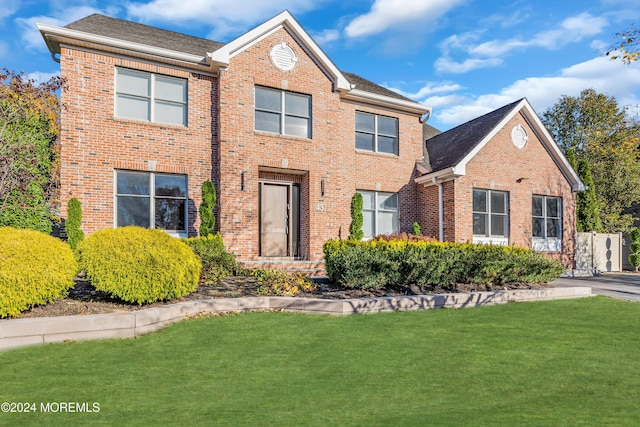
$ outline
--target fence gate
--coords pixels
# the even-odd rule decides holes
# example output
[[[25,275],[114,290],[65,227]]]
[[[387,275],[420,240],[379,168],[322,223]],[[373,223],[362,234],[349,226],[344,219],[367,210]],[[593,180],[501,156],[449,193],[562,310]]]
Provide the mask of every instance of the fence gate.
[[[606,272],[617,272],[622,271],[622,237],[620,233],[609,234],[585,232],[587,233],[577,233],[576,256],[576,270],[588,270]]]

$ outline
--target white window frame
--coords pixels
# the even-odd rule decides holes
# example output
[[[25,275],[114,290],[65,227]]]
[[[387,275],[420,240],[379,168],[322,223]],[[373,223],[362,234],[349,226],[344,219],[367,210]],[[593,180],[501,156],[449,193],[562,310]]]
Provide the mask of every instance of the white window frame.
[[[388,116],[362,111],[356,111],[355,134],[356,132],[356,150],[367,152],[372,152],[391,155],[399,156],[399,119],[396,117]],[[396,135],[382,134],[379,130],[379,119],[382,118],[394,120],[396,124]],[[374,117],[374,131],[363,130],[357,128],[357,115],[368,115]],[[374,145],[373,150],[357,147],[357,134],[373,135]],[[394,138],[394,152],[379,151],[379,136]]]
[[[189,202],[188,185],[188,175],[129,170],[122,169],[118,169],[114,171],[114,228],[118,228],[118,197],[132,197],[149,198],[150,212],[149,228],[155,229],[155,202],[157,198],[164,199],[175,199],[184,200],[184,223],[185,229],[181,230],[172,230],[162,229],[167,233],[175,237],[188,237],[189,216],[188,211]],[[118,172],[146,175],[149,177],[149,195],[123,194],[118,194]],[[155,180],[157,175],[183,177],[185,182],[185,197],[155,196]]]
[[[477,211],[473,205],[473,193],[472,194],[472,215],[479,214],[487,215],[487,233],[483,235],[476,234],[473,229],[473,243],[482,244],[505,245],[509,245],[510,218],[509,193],[510,192],[478,188],[473,188],[473,192],[480,191],[485,192],[486,194],[486,211]],[[491,226],[491,217],[495,215],[504,216],[505,218],[505,236],[495,235],[492,233]],[[493,212],[491,204],[492,202],[491,193],[500,193],[504,195],[505,203],[504,209],[506,213]],[[473,216],[472,218],[472,228],[473,226]]]
[[[272,133],[287,136],[310,139],[312,138],[312,99],[310,95],[266,87],[260,86],[256,86],[254,91],[254,127],[255,131]],[[271,109],[258,108],[256,99],[258,90],[274,92],[280,94],[280,100],[281,110],[269,110]],[[257,121],[255,118],[255,112],[264,112],[279,115],[279,132],[274,132],[267,130],[257,129]],[[308,114],[305,116],[288,112],[287,113],[286,96],[288,94],[296,96],[306,98],[308,102]],[[307,129],[306,136],[285,133],[287,122],[287,117],[302,119],[305,119],[307,123]]]
[[[144,121],[154,123],[181,126],[187,126],[188,110],[188,83],[187,79],[171,76],[163,75],[132,69],[116,67],[115,84],[114,117],[132,120]],[[120,90],[118,82],[121,73],[136,74],[149,79],[150,88],[148,96],[128,93]],[[136,99],[141,99],[148,100],[149,104],[149,109],[146,120],[141,118],[128,116],[121,111],[118,106],[119,99],[124,97]],[[183,101],[170,100],[161,98],[156,95],[156,84],[157,78],[176,81],[183,84]],[[156,104],[163,103],[182,107],[183,115],[181,120],[171,121],[161,121],[156,118]]]
[[[550,196],[535,194],[532,197],[532,212],[532,249],[540,251],[551,252],[562,252],[563,221],[563,208],[562,198],[557,196]],[[560,226],[559,233],[560,237],[547,237],[547,221],[552,219],[559,220]],[[555,199],[558,203],[558,217],[549,217],[547,213],[547,199]],[[544,220],[542,228],[543,236],[533,236],[533,223],[536,218]],[[542,199],[542,215],[540,216],[533,214],[533,198],[538,197]]]
[[[390,213],[395,213],[395,221],[393,225],[394,228],[393,233],[398,233],[399,214],[398,193],[363,190],[358,190],[356,191],[362,195],[367,194],[372,194],[374,199],[373,209],[367,209],[363,204],[363,215],[365,211],[373,212],[374,223],[373,221],[374,233],[370,236],[366,235],[362,238],[365,240],[370,240],[379,234],[380,225],[379,224],[379,213],[385,212]],[[396,199],[396,209],[381,209],[379,206],[379,195],[393,195]]]

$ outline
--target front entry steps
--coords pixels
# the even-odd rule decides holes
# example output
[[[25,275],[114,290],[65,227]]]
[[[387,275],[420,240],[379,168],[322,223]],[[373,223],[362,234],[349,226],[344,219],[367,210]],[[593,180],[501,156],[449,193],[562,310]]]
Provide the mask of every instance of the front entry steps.
[[[302,273],[310,277],[322,277],[326,276],[324,261],[295,260],[290,258],[268,258],[252,261],[240,261],[243,267],[248,268],[273,269],[294,273]]]

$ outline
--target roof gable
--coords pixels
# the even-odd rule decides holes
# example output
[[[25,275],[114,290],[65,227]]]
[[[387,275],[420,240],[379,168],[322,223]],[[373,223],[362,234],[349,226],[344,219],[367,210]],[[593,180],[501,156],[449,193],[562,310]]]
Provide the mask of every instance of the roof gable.
[[[429,184],[435,180],[446,180],[455,178],[466,174],[466,165],[516,114],[521,113],[540,141],[572,187],[573,191],[581,191],[585,189],[584,185],[563,154],[539,118],[526,98],[523,98],[445,132],[434,136],[425,141],[430,167],[429,173],[415,179],[416,183]]]

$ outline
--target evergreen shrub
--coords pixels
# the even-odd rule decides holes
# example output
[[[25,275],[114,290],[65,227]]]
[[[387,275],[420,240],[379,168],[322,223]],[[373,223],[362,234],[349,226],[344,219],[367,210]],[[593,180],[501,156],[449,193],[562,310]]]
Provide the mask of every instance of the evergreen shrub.
[[[201,188],[202,194],[202,202],[199,208],[199,214],[201,222],[199,229],[199,234],[204,237],[214,233],[215,225],[215,217],[213,210],[216,204],[217,198],[215,187],[212,182],[207,180],[203,183]]]
[[[325,268],[330,279],[347,287],[358,288],[409,287],[413,285],[430,288],[460,284],[473,284],[491,287],[512,284],[537,284],[546,283],[559,277],[564,269],[561,262],[529,249],[512,246],[500,246],[465,244],[421,240],[411,241],[407,239],[386,240],[380,238],[365,242],[334,240],[327,241],[324,246]]]
[[[302,292],[312,291],[316,289],[316,285],[305,275],[299,272],[295,273],[272,269],[249,269],[244,271],[245,274],[256,278],[259,285],[258,294],[262,296],[294,296]]]
[[[363,239],[364,233],[362,229],[364,220],[362,211],[363,207],[363,199],[361,193],[355,193],[352,198],[351,205],[351,216],[352,220],[349,229],[349,235],[348,239],[350,240],[359,241]]]
[[[65,223],[65,229],[68,239],[68,243],[74,251],[77,247],[78,243],[84,239],[84,232],[81,230],[82,216],[81,202],[76,198],[71,198],[68,203],[68,215],[67,220]]]
[[[640,228],[635,228],[637,229],[632,230],[630,234],[631,241],[630,248],[631,252],[629,256],[629,261],[632,266],[634,266],[636,273],[640,266]]]
[[[201,261],[187,244],[161,230],[128,226],[120,228],[99,230],[78,245],[78,254],[80,266],[95,288],[108,293],[124,301],[140,304],[178,298],[196,290],[201,269]]]
[[[77,264],[72,250],[63,242],[42,232],[26,229],[17,229],[9,227],[0,227],[0,318],[13,317],[35,305],[45,304],[66,296],[68,290],[74,286],[73,278],[78,270]]]
[[[224,246],[223,240],[219,233],[198,237],[182,239],[195,253],[200,258],[202,265],[202,269],[200,278],[201,282],[208,285],[215,284],[219,284],[221,279],[228,276],[236,274],[240,267],[235,258],[235,255],[227,252]]]

